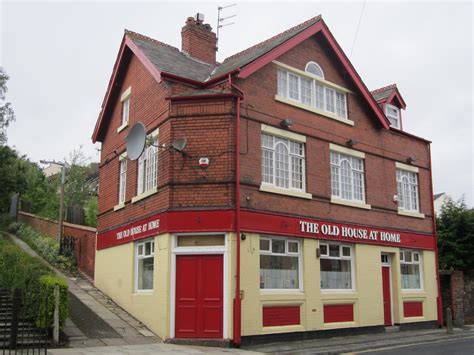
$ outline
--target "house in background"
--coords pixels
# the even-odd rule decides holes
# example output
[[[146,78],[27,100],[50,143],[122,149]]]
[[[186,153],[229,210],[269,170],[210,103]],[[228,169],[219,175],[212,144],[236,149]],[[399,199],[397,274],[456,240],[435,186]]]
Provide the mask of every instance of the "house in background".
[[[99,209],[95,277],[95,285],[165,340],[214,339],[237,344],[317,336],[352,331],[382,332],[395,325],[401,329],[442,325],[432,197],[430,142],[404,131],[400,112],[406,105],[395,85],[370,92],[319,15],[218,63],[216,59],[216,36],[200,14],[187,19],[182,31],[182,50],[135,32],[125,32],[92,139],[101,142]],[[127,150],[127,138],[134,127],[144,127],[147,136],[145,148],[137,160],[131,160]],[[173,142],[184,141],[188,142],[177,149]]]
[[[443,191],[442,193],[436,194],[434,196],[434,210],[436,215],[439,215],[444,204],[451,200],[451,197],[445,193]]]

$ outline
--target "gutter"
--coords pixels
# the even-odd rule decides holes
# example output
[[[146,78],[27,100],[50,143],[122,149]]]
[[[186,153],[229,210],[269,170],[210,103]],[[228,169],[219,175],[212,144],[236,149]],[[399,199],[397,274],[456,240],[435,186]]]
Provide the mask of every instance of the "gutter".
[[[236,119],[235,138],[236,140],[235,145],[236,149],[235,164],[236,183],[235,192],[235,219],[236,241],[236,259],[235,294],[233,302],[233,343],[238,346],[241,344],[241,300],[240,277],[240,265],[241,261],[240,254],[241,240],[240,236],[241,232],[240,222],[241,218],[240,213],[240,161],[239,154],[240,150],[239,137],[240,107],[241,103],[245,100],[244,92],[234,84],[232,82],[232,77],[230,73],[228,75],[228,83],[239,92],[236,102]]]

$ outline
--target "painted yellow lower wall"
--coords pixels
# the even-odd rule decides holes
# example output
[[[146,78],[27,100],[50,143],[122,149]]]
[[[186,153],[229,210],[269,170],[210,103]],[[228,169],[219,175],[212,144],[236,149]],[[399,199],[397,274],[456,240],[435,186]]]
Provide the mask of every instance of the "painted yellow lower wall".
[[[245,336],[284,332],[305,331],[353,327],[379,326],[384,324],[382,288],[381,253],[388,253],[391,257],[391,279],[392,287],[393,323],[404,323],[437,320],[436,302],[437,292],[435,260],[435,254],[431,251],[422,251],[422,275],[424,288],[422,292],[401,292],[401,277],[399,257],[399,248],[362,244],[353,244],[354,250],[355,290],[349,292],[327,293],[320,290],[320,262],[316,255],[316,250],[319,246],[319,241],[314,239],[301,239],[302,245],[303,292],[289,291],[271,292],[260,289],[260,277],[259,234],[247,234],[246,240],[241,242],[241,260],[242,270],[241,287],[244,292],[244,298],[242,302],[242,335]],[[300,305],[300,325],[271,327],[263,327],[262,320],[262,308],[266,305]],[[354,322],[324,324],[323,305],[328,304],[350,304],[354,304]],[[409,318],[403,318],[403,302],[409,300],[423,301],[423,317]]]
[[[109,296],[119,305],[143,323],[152,331],[162,338],[169,338],[169,316],[170,254],[171,237],[168,233],[155,237],[155,251],[153,285],[154,291],[143,293],[136,293],[134,285],[134,249],[135,243],[130,243],[97,251],[95,263],[95,286]]]

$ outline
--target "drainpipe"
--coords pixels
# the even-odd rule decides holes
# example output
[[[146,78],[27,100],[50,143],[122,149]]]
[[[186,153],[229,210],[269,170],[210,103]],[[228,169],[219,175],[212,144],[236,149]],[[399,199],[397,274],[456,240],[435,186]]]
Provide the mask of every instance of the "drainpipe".
[[[436,268],[437,284],[438,294],[437,301],[438,323],[437,321],[439,327],[442,327],[444,322],[443,319],[442,298],[441,296],[440,279],[439,271],[438,252],[437,237],[436,226],[436,220],[434,206],[433,184],[432,171],[431,156],[431,152],[430,145],[426,145],[428,146],[429,156],[430,178],[430,188],[432,207],[432,214],[433,212],[432,220],[433,230],[435,242],[435,256]]]
[[[229,74],[228,79],[229,84],[241,94],[237,96],[236,105],[236,110],[235,147],[236,151],[235,162],[235,174],[236,178],[235,193],[235,218],[236,240],[236,263],[235,294],[233,306],[233,343],[238,346],[240,345],[241,341],[241,301],[240,278],[240,233],[241,235],[240,226],[240,168],[239,149],[240,149],[239,138],[240,105],[244,98],[243,91],[232,83],[231,73]]]

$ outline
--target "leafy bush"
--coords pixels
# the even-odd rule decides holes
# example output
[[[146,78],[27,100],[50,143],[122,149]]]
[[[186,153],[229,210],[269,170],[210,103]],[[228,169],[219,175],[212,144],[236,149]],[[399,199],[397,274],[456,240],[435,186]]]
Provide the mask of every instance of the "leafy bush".
[[[9,233],[16,234],[21,225],[21,223],[17,222],[13,222],[8,226],[7,230]]]
[[[38,259],[30,256],[25,253],[14,244],[0,236],[0,286],[12,292],[16,288],[23,290],[23,293],[27,295],[25,305],[29,313],[33,318],[36,313],[40,316],[35,318],[38,326],[43,327],[51,327],[53,323],[54,305],[54,286],[58,285],[60,293],[60,300],[59,313],[60,327],[62,327],[68,315],[68,287],[66,282],[61,278],[55,275],[52,270]],[[38,314],[34,310],[39,310]]]
[[[39,316],[36,321],[36,326],[43,328],[50,328],[53,326],[55,301],[54,296],[54,289],[57,285],[59,289],[59,319],[60,329],[64,326],[66,318],[68,317],[68,286],[65,280],[55,275],[47,275],[43,275],[39,280],[39,285],[38,292],[35,293],[33,297],[34,303],[38,305],[39,313],[38,311]],[[45,311],[47,306],[47,311]]]
[[[12,221],[13,221],[11,216],[7,213],[0,213],[0,230],[5,230]]]
[[[42,257],[51,264],[62,269],[69,270],[75,268],[75,258],[59,255],[59,243],[51,238],[36,231],[28,225],[22,224],[17,231],[17,235],[23,240]]]

